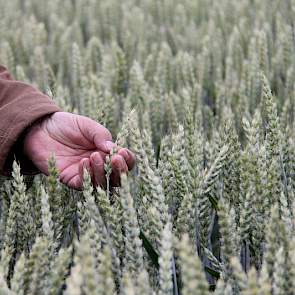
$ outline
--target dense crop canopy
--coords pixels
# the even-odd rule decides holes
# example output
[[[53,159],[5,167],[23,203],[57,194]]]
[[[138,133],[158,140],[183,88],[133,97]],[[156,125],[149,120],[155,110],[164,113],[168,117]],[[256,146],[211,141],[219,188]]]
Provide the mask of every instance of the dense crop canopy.
[[[49,162],[50,177],[37,176],[33,179],[21,175],[19,166],[14,162],[12,179],[1,179],[0,198],[0,293],[14,295],[43,294],[92,295],[146,295],[159,294],[207,295],[214,290],[215,294],[268,295],[295,294],[295,119],[295,0],[218,0],[49,0],[0,0],[0,60],[17,79],[32,83],[51,97],[64,110],[89,116],[109,128],[120,145],[128,147],[136,153],[137,165],[131,175],[122,177],[122,188],[104,190],[92,187],[89,175],[85,174],[84,192],[73,191],[60,184],[53,157]],[[110,167],[106,164],[107,176]]]

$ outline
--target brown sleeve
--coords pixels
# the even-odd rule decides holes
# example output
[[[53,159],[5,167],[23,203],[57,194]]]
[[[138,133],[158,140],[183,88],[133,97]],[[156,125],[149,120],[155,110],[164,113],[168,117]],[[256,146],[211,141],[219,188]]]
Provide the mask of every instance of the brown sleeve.
[[[10,175],[12,162],[15,157],[21,162],[22,166],[27,168],[28,173],[34,172],[38,172],[34,166],[22,154],[22,136],[27,127],[28,127],[35,121],[44,116],[51,114],[60,110],[52,100],[52,99],[42,93],[32,86],[22,82],[14,80],[8,72],[6,68],[0,65],[0,174],[5,175]],[[24,174],[27,171],[23,171]]]

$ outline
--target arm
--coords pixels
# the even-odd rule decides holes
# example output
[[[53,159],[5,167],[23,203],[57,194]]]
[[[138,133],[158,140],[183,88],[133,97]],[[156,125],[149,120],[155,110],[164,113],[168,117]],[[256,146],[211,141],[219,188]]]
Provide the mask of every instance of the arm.
[[[11,171],[11,165],[14,158],[14,154],[16,154],[23,167],[25,166],[28,173],[38,171],[30,161],[23,155],[21,145],[22,134],[23,134],[27,127],[31,126],[33,122],[44,116],[60,111],[60,110],[49,97],[43,94],[34,87],[22,82],[14,80],[8,72],[6,68],[0,65],[0,174],[5,175],[9,175]]]
[[[91,176],[93,184],[104,187],[106,183],[104,165],[106,157],[114,147],[117,151],[111,158],[110,163],[112,170],[110,177],[112,186],[120,185],[120,173],[126,173],[134,166],[135,158],[131,151],[125,148],[118,147],[112,141],[111,133],[103,126],[90,118],[60,111],[51,99],[33,87],[24,83],[13,80],[5,68],[0,66],[0,174],[9,175],[14,157],[20,162],[22,173],[30,174],[41,172],[48,175],[48,159],[54,153],[61,182],[73,188],[82,189],[84,168],[88,170]]]

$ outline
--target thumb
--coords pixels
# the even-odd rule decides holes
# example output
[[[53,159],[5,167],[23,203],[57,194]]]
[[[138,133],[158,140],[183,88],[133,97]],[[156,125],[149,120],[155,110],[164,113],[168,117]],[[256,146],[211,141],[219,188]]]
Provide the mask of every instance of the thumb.
[[[101,140],[101,139],[98,134],[94,139],[94,143],[96,147],[96,148],[105,153],[109,154],[113,148],[115,148],[117,146],[114,142],[110,141]]]
[[[105,153],[109,153],[116,145],[116,144],[112,142],[112,136],[109,130],[102,125],[91,119],[83,116],[78,116],[78,120],[79,127],[84,136],[91,142],[95,145],[95,147]]]

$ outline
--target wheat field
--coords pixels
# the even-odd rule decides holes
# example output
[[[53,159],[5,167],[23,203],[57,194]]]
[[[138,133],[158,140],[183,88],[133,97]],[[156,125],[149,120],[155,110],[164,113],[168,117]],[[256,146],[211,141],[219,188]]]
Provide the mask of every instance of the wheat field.
[[[22,177],[18,163],[13,163],[13,178],[0,178],[0,294],[7,295],[204,295],[208,294],[231,295],[295,295],[295,86],[295,0],[123,0],[0,0],[0,63],[6,66],[16,79],[33,84],[53,99],[63,110],[86,115],[109,128],[118,144],[129,148],[136,154],[137,162],[135,169],[127,176],[122,176],[122,187],[104,189],[92,187],[89,175],[85,172],[84,191],[71,190],[59,183],[54,158],[49,159],[50,176]],[[106,177],[110,176],[110,166],[105,163]]]

